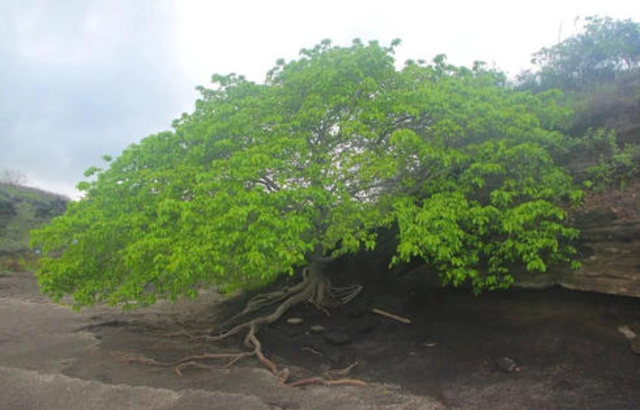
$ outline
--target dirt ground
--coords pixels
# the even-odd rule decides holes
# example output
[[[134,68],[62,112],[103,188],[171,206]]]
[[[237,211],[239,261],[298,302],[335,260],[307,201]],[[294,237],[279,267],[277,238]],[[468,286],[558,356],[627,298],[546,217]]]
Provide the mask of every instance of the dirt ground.
[[[169,332],[205,330],[238,307],[241,301],[223,302],[223,297],[211,291],[195,301],[158,304],[151,308],[127,312],[95,307],[78,313],[50,303],[39,293],[32,273],[13,273],[0,276],[0,410],[149,409],[346,409],[640,409],[640,355],[634,354],[618,326],[626,325],[640,334],[640,300],[559,290],[488,293],[475,297],[465,290],[432,290],[397,280],[363,276],[344,279],[362,281],[366,290],[350,304],[328,315],[305,305],[287,315],[305,320],[301,325],[290,325],[282,320],[260,335],[267,355],[297,377],[313,376],[358,362],[350,376],[368,382],[368,387],[339,387],[309,386],[297,389],[278,387],[273,376],[253,358],[226,370],[221,363],[209,362],[214,370],[187,369],[181,378],[171,369],[159,369],[123,360],[131,354],[161,360],[171,360],[187,354],[237,351],[242,348],[239,338],[219,344],[208,344],[181,337],[168,337]],[[375,307],[412,319],[408,325],[371,313]],[[520,371],[506,372],[496,363],[505,356],[516,362]],[[325,332],[313,335],[310,326],[321,325]]]

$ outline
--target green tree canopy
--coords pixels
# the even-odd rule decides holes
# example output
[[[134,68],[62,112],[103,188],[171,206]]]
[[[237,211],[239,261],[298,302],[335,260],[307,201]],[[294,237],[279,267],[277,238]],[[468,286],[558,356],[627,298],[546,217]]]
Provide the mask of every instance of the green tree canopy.
[[[431,64],[408,63],[401,71],[394,66],[394,46],[384,47],[373,41],[366,45],[356,40],[350,47],[335,47],[328,41],[302,51],[297,61],[279,61],[260,85],[235,75],[213,76],[211,88],[200,87],[201,96],[193,112],[174,121],[173,130],[148,137],[128,148],[103,170],[94,167],[86,172],[95,179],[78,185],[86,195],[51,224],[33,233],[33,245],[42,249],[45,256],[38,274],[42,290],[58,300],[69,293],[77,306],[105,302],[116,305],[137,306],[154,302],[157,297],[168,298],[194,294],[203,286],[243,286],[269,282],[282,273],[303,270],[305,279],[322,275],[323,265],[338,256],[376,247],[378,229],[394,225],[398,227],[397,248],[392,264],[420,257],[437,269],[445,283],[471,282],[476,290],[507,286],[513,281],[508,269],[521,264],[531,271],[544,271],[548,263],[567,259],[575,250],[564,241],[575,237],[576,231],[567,227],[563,204],[580,199],[571,179],[549,154],[563,144],[556,126],[567,113],[558,103],[559,94],[550,92],[534,96],[504,88],[504,76],[477,65],[472,69],[453,67],[441,56]],[[313,286],[288,290],[273,299],[287,299],[283,309],[308,298],[319,304],[334,293],[317,280]]]
[[[636,70],[640,65],[640,24],[631,20],[616,20],[608,17],[604,18],[594,16],[586,18],[586,23],[582,32],[550,47],[544,48],[537,52],[531,62],[538,67],[537,71],[524,73],[520,78],[523,87],[537,90],[555,88],[574,91],[584,90],[599,84],[610,83],[621,73]]]

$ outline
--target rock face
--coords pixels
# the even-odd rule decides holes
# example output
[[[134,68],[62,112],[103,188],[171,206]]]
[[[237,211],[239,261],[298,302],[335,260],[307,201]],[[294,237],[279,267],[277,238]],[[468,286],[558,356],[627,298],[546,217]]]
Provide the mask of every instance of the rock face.
[[[534,274],[524,273],[517,276],[516,286],[527,288],[543,288],[556,285],[571,289],[629,296],[640,297],[640,220],[633,221],[611,221],[580,227],[581,237],[582,267],[577,270],[571,270],[567,268],[559,268],[551,269],[547,274]]]
[[[640,181],[636,180],[630,183],[622,190],[610,188],[601,192],[592,192],[587,195],[583,210],[573,215],[575,225],[581,232],[579,245],[582,267],[576,271],[566,268],[553,268],[546,274],[521,274],[516,277],[518,287],[546,287],[556,285],[572,289],[636,297],[640,297]]]

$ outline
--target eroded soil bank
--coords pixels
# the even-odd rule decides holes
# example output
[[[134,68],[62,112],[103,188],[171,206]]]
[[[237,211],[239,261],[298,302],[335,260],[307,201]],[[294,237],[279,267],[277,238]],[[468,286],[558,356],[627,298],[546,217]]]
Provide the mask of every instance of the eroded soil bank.
[[[132,354],[166,361],[193,353],[241,350],[239,339],[216,345],[166,335],[175,331],[205,329],[238,306],[238,302],[222,304],[221,297],[212,291],[197,301],[181,301],[174,305],[162,303],[150,309],[124,313],[104,308],[90,309],[78,314],[51,304],[39,294],[31,273],[14,273],[0,277],[0,393],[0,409],[196,409],[458,409],[640,409],[640,355],[633,353],[628,339],[617,328],[623,325],[640,334],[640,300],[563,290],[489,293],[476,297],[465,291],[419,289],[401,281],[352,276],[344,280],[363,282],[365,289],[357,299],[329,316],[310,307],[302,307],[286,316],[304,319],[302,324],[290,325],[283,320],[262,334],[266,353],[280,365],[288,367],[296,377],[310,376],[358,362],[350,375],[369,382],[368,388],[311,386],[298,389],[277,388],[274,378],[252,358],[226,370],[221,363],[210,362],[215,370],[187,369],[180,378],[171,370],[126,363],[125,358]],[[374,307],[411,319],[409,325],[371,313]],[[516,362],[520,371],[507,372],[497,364],[504,356]],[[310,326],[322,326],[323,330],[313,333]]]

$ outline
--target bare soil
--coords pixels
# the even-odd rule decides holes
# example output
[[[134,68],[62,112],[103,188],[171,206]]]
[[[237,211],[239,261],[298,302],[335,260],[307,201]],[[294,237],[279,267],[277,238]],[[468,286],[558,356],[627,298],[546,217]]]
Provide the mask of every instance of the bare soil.
[[[351,303],[331,311],[331,317],[310,306],[301,306],[260,334],[267,355],[298,378],[314,376],[358,362],[350,376],[368,382],[368,387],[340,387],[310,386],[297,389],[278,387],[274,377],[253,358],[225,370],[223,362],[207,362],[214,370],[186,369],[181,378],[171,369],[160,369],[126,361],[132,355],[168,361],[189,354],[242,351],[241,338],[215,344],[166,335],[180,330],[195,331],[208,329],[237,310],[245,297],[227,301],[215,292],[206,292],[199,300],[159,304],[151,308],[128,312],[96,307],[79,313],[50,304],[38,291],[32,273],[11,273],[0,278],[0,410],[87,409],[332,409],[640,409],[640,355],[632,353],[629,342],[617,328],[623,324],[640,334],[640,299],[559,290],[498,292],[474,296],[467,290],[443,290],[429,288],[397,278],[375,274],[376,266],[363,267],[356,273],[340,275],[342,283],[361,282],[366,290]],[[412,320],[409,325],[370,312],[375,307]],[[505,372],[496,363],[505,356],[517,362],[520,371]],[[288,325],[286,318],[303,318],[303,324]],[[312,334],[310,326],[321,325],[325,333]],[[335,339],[346,338],[340,346]]]

